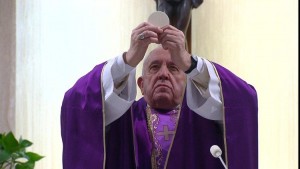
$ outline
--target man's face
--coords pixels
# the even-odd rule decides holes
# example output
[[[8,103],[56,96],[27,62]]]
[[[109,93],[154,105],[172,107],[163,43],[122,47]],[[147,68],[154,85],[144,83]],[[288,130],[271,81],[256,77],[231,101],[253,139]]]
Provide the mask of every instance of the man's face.
[[[172,62],[171,58],[170,53],[162,48],[152,51],[146,60],[144,64],[142,77],[139,77],[138,84],[144,97],[146,101],[152,108],[163,109],[172,109],[181,104],[183,97],[186,84],[186,77],[185,73],[181,70]]]

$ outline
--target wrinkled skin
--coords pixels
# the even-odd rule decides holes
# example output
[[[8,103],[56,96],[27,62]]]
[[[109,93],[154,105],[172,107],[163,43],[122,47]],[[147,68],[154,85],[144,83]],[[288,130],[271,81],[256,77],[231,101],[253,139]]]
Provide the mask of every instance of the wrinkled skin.
[[[145,58],[143,70],[143,75],[138,80],[138,84],[146,101],[152,108],[161,109],[172,109],[181,104],[183,97],[186,84],[186,76],[184,72],[191,66],[191,54],[185,49],[185,36],[183,32],[170,24],[160,28],[153,25],[147,22],[143,22],[132,30],[130,46],[127,52],[123,53],[124,62],[133,67],[136,67],[143,59],[150,43],[160,44],[160,46],[152,51],[147,58]],[[138,38],[140,34],[144,34],[144,39],[140,39]]]
[[[144,63],[143,70],[143,75],[138,78],[138,84],[145,99],[149,106],[153,108],[167,110],[172,109],[181,104],[184,94],[186,83],[186,76],[184,72],[172,61],[170,52],[160,47],[152,51],[146,59]]]

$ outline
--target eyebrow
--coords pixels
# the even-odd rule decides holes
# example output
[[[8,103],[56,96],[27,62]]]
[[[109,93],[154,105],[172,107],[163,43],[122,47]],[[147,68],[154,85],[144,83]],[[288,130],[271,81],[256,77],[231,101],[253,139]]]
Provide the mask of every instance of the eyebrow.
[[[155,59],[157,60],[154,60],[150,62],[149,63],[148,67],[154,64],[161,64],[162,60]],[[174,66],[178,67],[174,62],[170,61],[166,63],[168,64],[166,65],[176,65]]]
[[[149,66],[153,64],[159,64],[163,61],[158,60],[154,60],[151,62],[149,62]]]

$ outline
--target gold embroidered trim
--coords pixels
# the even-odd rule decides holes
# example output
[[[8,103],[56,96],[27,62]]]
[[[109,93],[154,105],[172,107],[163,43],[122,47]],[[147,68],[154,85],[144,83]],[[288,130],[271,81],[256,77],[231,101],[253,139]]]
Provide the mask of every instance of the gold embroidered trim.
[[[105,105],[104,100],[105,102],[104,94],[103,81],[103,77],[104,67],[105,67],[107,62],[106,62],[101,71],[100,84],[101,84],[100,86],[101,90],[102,106],[102,112],[103,124],[102,128],[103,126],[103,146],[104,150],[103,159],[103,168],[105,168],[106,164],[106,140],[105,142],[106,138],[106,133],[105,128],[106,130],[105,111]]]
[[[225,154],[224,152],[225,156],[225,158],[227,169],[229,165],[228,162],[228,152],[227,148],[226,133],[226,127],[225,112],[224,99],[222,87],[222,83],[220,77],[216,68],[213,63],[211,63],[213,67],[217,77],[219,79],[220,85],[220,93],[222,101],[222,105],[223,109],[222,108],[223,114],[223,129],[224,131],[223,136],[224,144]]]
[[[151,116],[151,110],[149,106],[147,104],[146,110],[147,122],[148,132],[150,136],[151,140],[152,143],[156,142],[154,140],[153,131],[152,122],[156,120],[157,119],[157,115],[155,118],[155,116]],[[155,152],[155,148],[152,148],[151,157],[151,165],[152,167],[150,168],[154,169],[157,169]],[[153,146],[155,146],[154,144]]]
[[[169,148],[168,153],[166,157],[164,168],[165,169],[167,168],[168,161],[169,157],[173,144],[174,140],[176,136],[178,126],[180,118],[181,112],[181,106],[180,104],[177,108],[178,113],[177,114],[177,122],[175,128],[175,133],[172,140],[170,145]]]
[[[161,163],[163,159],[162,152],[162,148],[154,134],[156,131],[157,127],[159,123],[159,119],[157,115],[158,114],[155,114],[151,113],[151,109],[149,105],[147,105],[146,110],[147,120],[147,124],[149,135],[151,136],[151,140],[153,144],[154,147],[152,149],[151,161],[152,169],[157,169],[160,164],[161,166]],[[179,118],[181,110],[181,107],[179,106],[176,111],[177,113],[173,113],[170,115],[170,119],[175,125],[175,130],[174,135],[169,147],[165,162],[164,167],[165,168],[166,168],[171,148],[173,144],[174,139],[176,134]]]

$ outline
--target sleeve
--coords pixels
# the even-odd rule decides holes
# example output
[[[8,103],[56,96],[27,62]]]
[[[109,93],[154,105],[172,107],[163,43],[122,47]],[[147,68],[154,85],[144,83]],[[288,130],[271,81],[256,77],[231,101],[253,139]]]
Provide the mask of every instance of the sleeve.
[[[103,79],[103,86],[105,98],[105,102],[104,102],[106,109],[105,124],[106,126],[116,120],[124,114],[129,108],[132,104],[135,99],[136,95],[136,89],[135,68],[128,65],[124,62],[122,55],[121,55],[108,61],[104,68]],[[117,102],[118,106],[115,106]]]
[[[229,169],[257,169],[258,167],[258,102],[257,93],[254,87],[225,68],[215,63],[213,63],[216,69],[221,82],[221,86],[222,94],[224,105],[224,117],[223,124],[224,122],[225,146],[226,162]]]
[[[100,82],[102,70],[105,63],[98,65],[91,71],[77,81],[74,86],[65,93],[61,108],[61,134],[63,146],[63,169],[69,169],[96,168],[103,169],[105,164],[105,133],[104,116],[102,101],[103,100],[102,95],[101,82]]]
[[[187,75],[187,103],[190,109],[191,109],[198,114],[203,117],[212,120],[218,120],[218,121],[222,120],[223,114],[221,97],[220,84],[219,80],[213,66],[210,62],[205,59],[198,57],[193,57],[198,60],[196,69],[195,69]]]

